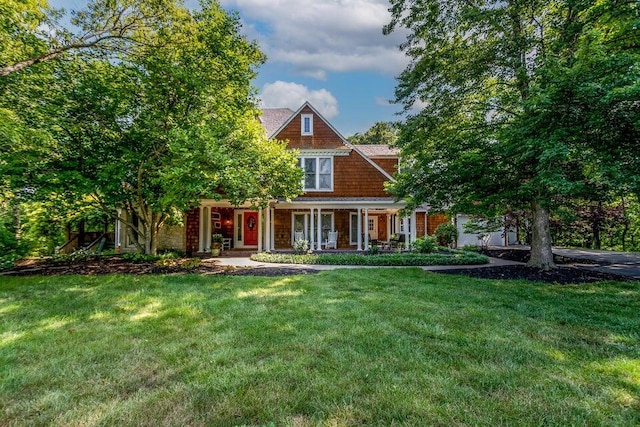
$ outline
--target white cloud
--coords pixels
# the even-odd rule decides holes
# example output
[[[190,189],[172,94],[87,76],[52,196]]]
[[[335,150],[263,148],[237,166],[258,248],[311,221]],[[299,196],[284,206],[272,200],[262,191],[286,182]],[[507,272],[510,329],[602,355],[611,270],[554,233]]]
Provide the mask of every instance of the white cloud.
[[[385,0],[221,0],[222,5],[239,11],[244,20],[253,22],[248,26],[252,35],[257,38],[270,61],[284,62],[294,65],[299,72],[324,79],[327,71],[354,71],[373,70],[392,75],[396,75],[405,68],[408,61],[405,55],[396,48],[405,38],[401,31],[396,31],[390,36],[383,36],[382,27],[390,22],[389,3]]]
[[[261,106],[265,108],[289,108],[295,111],[307,101],[311,103],[326,119],[331,119],[337,116],[339,112],[337,99],[326,89],[312,90],[303,85],[291,82],[276,81],[276,82],[265,84],[262,89],[260,94],[261,102]]]

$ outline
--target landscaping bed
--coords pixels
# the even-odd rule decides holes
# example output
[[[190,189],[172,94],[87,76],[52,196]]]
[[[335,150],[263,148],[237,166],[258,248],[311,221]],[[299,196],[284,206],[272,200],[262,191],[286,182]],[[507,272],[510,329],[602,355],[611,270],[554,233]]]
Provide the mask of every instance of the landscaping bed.
[[[335,254],[331,253],[307,254],[273,253],[275,254],[261,253],[252,255],[250,259],[260,262],[291,264],[328,265],[382,266],[424,266],[447,265],[473,265],[486,264],[490,261],[486,256],[471,252],[454,251],[450,252],[421,254],[417,253],[384,253],[372,255],[367,254],[345,253]]]
[[[613,274],[567,266],[560,266],[556,269],[547,271],[522,265],[510,265],[506,266],[490,266],[482,268],[464,269],[454,269],[438,271],[438,273],[460,275],[476,278],[514,280],[524,280],[551,283],[568,284],[591,283],[605,281],[633,281],[634,279],[629,277]]]
[[[96,257],[92,259],[58,261],[49,258],[20,260],[11,268],[0,271],[0,276],[63,275],[90,275],[123,274],[141,275],[154,274],[205,274],[271,276],[317,273],[317,270],[301,268],[278,267],[272,268],[241,268],[221,265],[218,259],[178,258],[154,260],[134,260],[119,256],[109,256],[107,257]]]

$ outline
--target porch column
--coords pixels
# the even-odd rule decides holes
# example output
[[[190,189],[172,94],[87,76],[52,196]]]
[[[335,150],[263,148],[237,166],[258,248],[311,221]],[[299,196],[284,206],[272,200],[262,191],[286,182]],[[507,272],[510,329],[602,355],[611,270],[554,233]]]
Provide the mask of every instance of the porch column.
[[[263,209],[259,207],[258,214],[258,245],[257,252],[259,253],[263,252]]]
[[[117,209],[117,217],[115,225],[115,232],[114,241],[116,250],[121,250],[122,246],[123,246],[121,241],[122,229],[122,221],[121,223],[122,215],[122,211],[121,209]],[[69,237],[67,237],[68,241]]]
[[[313,233],[314,227],[314,208],[310,208],[310,225],[308,233],[309,234],[308,238],[309,242],[309,248],[313,250],[315,242],[314,235],[314,231]]]
[[[318,208],[317,211],[318,218],[317,225],[317,250],[320,251],[322,250],[322,223],[321,212],[321,208]]]
[[[417,227],[416,212],[412,210],[411,219],[411,242],[415,241],[417,237]]]
[[[265,243],[264,247],[265,251],[270,251],[271,243],[270,244],[271,236],[271,231],[270,233],[271,228],[270,224],[271,220],[270,216],[271,212],[271,210],[268,206],[265,211],[265,235],[264,237]]]
[[[205,220],[204,210],[205,208],[201,206],[199,209],[199,252],[204,252],[204,218]]]
[[[364,213],[364,248],[365,250],[369,248],[369,223],[368,208],[365,208]]]
[[[408,223],[408,219],[407,217],[403,217],[402,220],[403,229],[403,233],[405,237],[405,247],[408,248],[409,246],[409,242]]]
[[[358,208],[357,213],[357,250],[360,251],[362,250],[362,212],[361,208]]]

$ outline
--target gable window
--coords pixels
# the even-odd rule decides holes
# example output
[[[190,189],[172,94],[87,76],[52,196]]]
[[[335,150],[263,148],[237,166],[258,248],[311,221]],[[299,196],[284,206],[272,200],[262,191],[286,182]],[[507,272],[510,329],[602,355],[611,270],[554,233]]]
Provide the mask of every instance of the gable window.
[[[304,135],[313,135],[313,115],[311,114],[302,114],[301,116],[302,120],[301,125],[301,134]]]
[[[330,191],[333,189],[333,161],[332,157],[300,157],[299,164],[304,173],[304,180],[303,184],[305,190]]]

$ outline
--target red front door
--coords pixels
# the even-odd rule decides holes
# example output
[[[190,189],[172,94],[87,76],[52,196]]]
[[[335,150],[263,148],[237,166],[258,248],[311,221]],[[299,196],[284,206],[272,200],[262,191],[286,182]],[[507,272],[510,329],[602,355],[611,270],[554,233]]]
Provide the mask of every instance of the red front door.
[[[245,246],[257,246],[258,242],[258,212],[245,212],[244,215],[244,242],[243,242]]]

